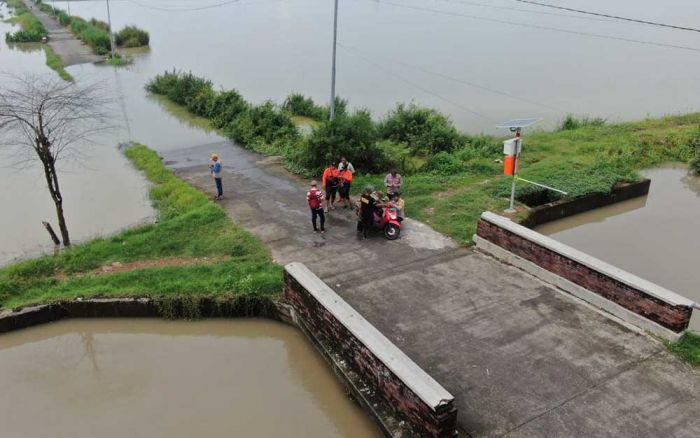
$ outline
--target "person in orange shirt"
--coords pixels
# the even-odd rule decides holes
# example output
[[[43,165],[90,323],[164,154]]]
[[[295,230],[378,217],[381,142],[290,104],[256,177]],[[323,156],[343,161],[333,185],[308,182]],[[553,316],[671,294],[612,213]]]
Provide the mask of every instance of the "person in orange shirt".
[[[350,197],[350,193],[351,185],[353,177],[353,172],[346,167],[342,171],[341,169],[339,173],[340,185],[340,198],[339,203],[344,203],[343,208],[347,207],[352,208],[352,202]]]
[[[325,212],[334,209],[334,205],[336,197],[340,185],[339,172],[335,160],[323,171],[322,182],[322,186],[325,192],[326,207]]]

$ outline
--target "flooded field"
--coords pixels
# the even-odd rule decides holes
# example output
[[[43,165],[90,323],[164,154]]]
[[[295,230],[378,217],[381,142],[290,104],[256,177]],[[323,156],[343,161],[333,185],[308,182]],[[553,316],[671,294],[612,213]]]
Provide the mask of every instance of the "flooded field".
[[[700,244],[700,235],[696,231],[700,214],[700,177],[690,175],[684,166],[669,165],[665,167],[645,171],[644,175],[652,180],[649,195],[542,225],[536,230],[569,245],[700,303],[700,271],[698,267]],[[700,330],[700,316],[697,311],[690,326],[695,330]]]
[[[548,10],[507,0],[485,3],[450,0],[396,2],[388,0],[354,0],[341,3],[339,17],[338,91],[354,107],[368,107],[377,118],[400,101],[413,101],[445,111],[461,128],[470,132],[496,132],[495,123],[514,117],[530,116],[543,118],[542,127],[551,127],[568,112],[618,120],[697,110],[698,82],[700,35]],[[110,8],[115,29],[132,23],[150,31],[151,49],[133,52],[134,63],[124,69],[95,64],[72,66],[67,69],[80,82],[100,82],[113,100],[113,131],[82,147],[82,162],[62,163],[66,216],[75,242],[152,219],[145,182],[116,149],[121,142],[139,141],[162,152],[220,143],[225,140],[182,113],[170,113],[168,104],[147,95],[143,87],[152,76],[174,67],[210,78],[217,86],[234,87],[253,103],[271,99],[280,102],[292,91],[308,94],[320,102],[327,100],[330,72],[332,2],[313,0],[217,2],[159,0],[148,2],[113,1]],[[50,249],[50,241],[40,221],[56,219],[38,167],[30,162],[14,167],[16,153],[0,150],[0,201],[5,207],[0,230],[0,265]],[[684,24],[700,21],[700,4],[691,0],[673,0],[673,8],[651,0],[590,1],[574,0],[566,5],[623,14],[633,10],[637,17]],[[36,47],[8,46],[0,40],[0,71],[55,74],[44,65],[44,53]],[[104,1],[70,1],[71,12],[86,18],[107,19]],[[0,34],[12,26],[0,21]],[[56,1],[56,6],[67,10],[66,1]],[[0,5],[0,13],[8,17],[7,8]],[[236,157],[223,157],[224,162],[236,161]]]
[[[363,412],[347,398],[332,372],[298,331],[278,323],[259,320],[233,321],[214,320],[193,322],[140,319],[74,320],[45,325],[0,336],[0,422],[3,436],[29,438],[50,436],[63,437],[218,437],[379,437],[378,430]]]

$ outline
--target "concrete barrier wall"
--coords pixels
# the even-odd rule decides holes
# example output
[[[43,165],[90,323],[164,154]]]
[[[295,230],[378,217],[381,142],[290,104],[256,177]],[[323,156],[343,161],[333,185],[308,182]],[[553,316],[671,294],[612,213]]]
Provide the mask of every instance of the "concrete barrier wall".
[[[540,277],[539,271],[527,269],[520,261],[524,260],[549,273],[556,275],[557,279],[548,278],[544,279],[645,330],[649,330],[667,338],[675,338],[667,332],[678,334],[687,328],[692,314],[694,302],[648,281],[642,279],[631,274],[495,214],[488,212],[482,214],[478,224],[475,238],[478,247],[499,257],[504,258],[504,254],[498,253],[501,249],[519,258],[510,262]],[[598,296],[592,297],[585,293],[580,293],[581,288]]]
[[[292,263],[285,267],[285,296],[293,308],[295,321],[312,340],[327,358],[344,365],[346,370],[361,380],[365,388],[355,395],[361,399],[370,394],[376,399],[363,402],[371,409],[379,403],[385,403],[401,421],[383,425],[385,433],[392,436],[411,436],[446,437],[455,435],[457,413],[452,395],[419,367],[323,282],[302,264]],[[394,429],[397,424],[402,425],[400,430]]]

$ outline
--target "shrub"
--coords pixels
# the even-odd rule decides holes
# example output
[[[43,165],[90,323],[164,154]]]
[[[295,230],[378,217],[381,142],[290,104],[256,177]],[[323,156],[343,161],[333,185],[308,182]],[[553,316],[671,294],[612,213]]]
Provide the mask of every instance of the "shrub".
[[[210,105],[211,101],[215,98],[215,93],[211,87],[203,87],[194,95],[187,99],[187,109],[192,113],[201,116],[207,116],[207,110]]]
[[[104,29],[100,22],[94,19],[90,22],[87,21],[79,17],[71,17],[70,26],[70,31],[74,34],[82,41],[89,45],[98,54],[105,54],[111,51],[111,45],[108,31]],[[93,24],[94,21],[97,25]]]
[[[206,116],[211,119],[213,126],[217,128],[223,128],[229,124],[240,114],[248,109],[249,105],[236,90],[220,91],[210,100],[206,110]]]
[[[198,94],[204,90],[212,90],[212,85],[211,81],[195,76],[191,72],[185,73],[173,70],[157,76],[146,84],[146,90],[153,93],[165,95],[171,100],[179,105],[188,106],[190,101],[194,101]]]
[[[322,107],[315,104],[312,98],[303,95],[298,93],[293,93],[287,97],[282,105],[282,109],[293,115],[309,117],[318,120],[323,119],[327,111]]]
[[[285,113],[277,109],[272,102],[268,101],[263,104],[258,106],[251,106],[241,113],[230,123],[226,126],[226,132],[229,137],[240,144],[251,146],[255,143],[263,143],[268,144],[286,139],[295,139],[298,135],[296,128],[290,117]]]
[[[140,29],[135,26],[126,26],[115,34],[115,42],[117,46],[124,47],[137,47],[149,45],[149,39],[150,41],[149,33],[144,30]]]
[[[559,131],[573,130],[578,129],[585,126],[601,126],[605,124],[606,120],[602,118],[591,118],[587,117],[581,118],[577,118],[569,113],[559,125],[557,129]]]
[[[379,129],[381,137],[398,142],[406,143],[414,152],[425,155],[437,153],[443,151],[452,151],[464,144],[466,140],[464,136],[458,132],[451,121],[444,115],[433,109],[419,107],[413,104],[408,105],[398,104],[396,108],[390,112],[380,124]]]
[[[41,42],[44,38],[48,37],[48,32],[41,22],[29,12],[24,12],[16,17],[15,21],[20,25],[21,29],[13,33],[8,33],[5,35],[7,43],[36,42]]]
[[[376,125],[372,120],[369,112],[365,110],[360,110],[351,115],[338,115],[334,121],[326,120],[313,130],[307,140],[306,149],[302,159],[304,167],[310,170],[320,169],[332,159],[337,159],[341,156],[351,157],[356,169],[366,172],[385,171],[391,161],[385,154],[386,151],[377,146],[378,134]]]

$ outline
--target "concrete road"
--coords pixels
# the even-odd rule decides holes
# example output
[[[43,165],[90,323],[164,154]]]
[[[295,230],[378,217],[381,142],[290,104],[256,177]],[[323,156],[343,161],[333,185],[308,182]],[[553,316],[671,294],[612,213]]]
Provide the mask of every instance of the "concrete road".
[[[57,20],[42,11],[30,0],[23,0],[25,4],[31,11],[42,23],[49,33],[49,45],[63,62],[64,66],[104,61],[104,57],[94,54],[89,46],[86,45],[79,40],[69,31],[60,25]]]
[[[331,211],[325,236],[313,233],[305,200],[306,182],[286,172],[276,159],[261,156],[229,144],[213,144],[165,154],[166,163],[191,184],[213,195],[214,185],[207,168],[209,154],[216,151],[223,160],[225,200],[220,203],[233,219],[268,243],[277,263],[303,262],[455,396],[461,429],[470,436],[567,437],[698,437],[700,429],[700,373],[669,354],[661,344],[614,323],[582,303],[519,270],[459,245],[423,224],[408,219],[400,239],[391,243],[378,234],[363,242],[356,234],[354,214],[346,210]]]

